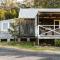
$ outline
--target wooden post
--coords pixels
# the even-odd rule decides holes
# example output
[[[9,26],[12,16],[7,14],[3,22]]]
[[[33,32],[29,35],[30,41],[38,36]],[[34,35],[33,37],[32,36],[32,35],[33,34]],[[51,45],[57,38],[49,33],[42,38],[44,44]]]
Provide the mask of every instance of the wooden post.
[[[7,39],[7,42],[10,42],[10,39]]]
[[[18,38],[18,42],[21,42],[21,38]]]
[[[27,38],[27,42],[30,42],[30,38]]]

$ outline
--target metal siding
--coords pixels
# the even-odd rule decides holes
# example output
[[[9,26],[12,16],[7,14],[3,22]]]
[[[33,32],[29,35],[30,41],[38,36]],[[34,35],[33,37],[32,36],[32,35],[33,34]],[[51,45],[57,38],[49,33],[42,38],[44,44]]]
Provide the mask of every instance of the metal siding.
[[[9,23],[10,24],[12,20],[8,19],[10,20],[6,20],[0,21],[0,29],[1,27],[0,35],[0,39],[13,39],[13,38],[11,34],[10,35],[8,31],[6,31],[6,32],[2,30],[2,24],[5,23]]]
[[[35,17],[38,12],[38,10],[34,9],[20,9],[19,16],[19,18],[35,18]]]

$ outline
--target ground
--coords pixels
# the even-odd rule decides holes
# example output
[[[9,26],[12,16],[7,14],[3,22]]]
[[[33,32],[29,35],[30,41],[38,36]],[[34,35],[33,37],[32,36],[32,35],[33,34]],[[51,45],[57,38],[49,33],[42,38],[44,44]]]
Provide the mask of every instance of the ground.
[[[49,52],[49,51],[47,52],[43,51],[45,52],[41,51],[39,52],[27,51],[13,48],[6,48],[0,47],[0,60],[60,60],[60,53]]]

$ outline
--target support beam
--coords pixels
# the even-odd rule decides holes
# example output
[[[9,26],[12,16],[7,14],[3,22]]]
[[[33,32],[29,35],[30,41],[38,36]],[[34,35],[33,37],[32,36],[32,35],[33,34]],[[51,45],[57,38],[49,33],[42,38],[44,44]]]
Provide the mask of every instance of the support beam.
[[[21,42],[21,38],[18,38],[18,42]]]
[[[7,39],[7,42],[10,42],[10,39]]]
[[[36,16],[35,19],[35,36],[37,36],[38,31],[37,30],[38,26],[37,28],[37,20],[38,16]]]
[[[27,42],[30,42],[30,38],[27,38]]]

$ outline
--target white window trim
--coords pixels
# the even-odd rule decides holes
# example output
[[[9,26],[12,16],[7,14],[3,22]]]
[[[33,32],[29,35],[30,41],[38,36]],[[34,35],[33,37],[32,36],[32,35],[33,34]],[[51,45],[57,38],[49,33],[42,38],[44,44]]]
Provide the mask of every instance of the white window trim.
[[[4,23],[7,23],[8,27],[9,30],[9,25],[10,27],[9,22],[2,22],[2,26],[1,31],[9,31],[3,28],[3,26]]]
[[[55,28],[55,21],[58,21],[59,23],[59,29],[60,27],[60,20],[58,19],[59,20],[54,20],[54,30]]]

